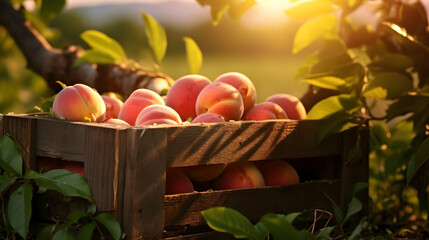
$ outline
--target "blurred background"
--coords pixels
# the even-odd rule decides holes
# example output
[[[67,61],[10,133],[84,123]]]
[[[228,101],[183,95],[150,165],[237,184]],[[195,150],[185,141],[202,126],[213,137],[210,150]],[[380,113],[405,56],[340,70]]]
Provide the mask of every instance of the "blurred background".
[[[95,1],[69,0],[63,12],[53,20],[47,28],[39,26],[39,30],[55,48],[62,48],[68,45],[78,45],[88,47],[79,37],[82,32],[89,29],[98,30],[117,40],[124,48],[128,57],[149,68],[152,64],[143,26],[140,10],[150,14],[162,24],[166,31],[168,43],[167,53],[160,70],[175,79],[189,73],[185,51],[185,45],[182,38],[186,36],[193,38],[199,46],[203,55],[203,66],[199,73],[213,80],[220,74],[231,71],[243,72],[254,82],[258,96],[258,103],[273,94],[282,92],[302,96],[307,86],[294,80],[294,76],[300,65],[305,59],[304,55],[292,55],[291,50],[295,33],[301,23],[289,20],[283,10],[288,7],[288,1],[282,0],[262,1],[244,14],[240,20],[233,20],[226,14],[218,26],[213,26],[209,6],[203,7],[193,0]],[[39,76],[26,69],[25,60],[5,30],[0,27],[0,113],[22,113],[33,109],[34,105],[40,105],[42,98],[53,94]],[[27,1],[27,8],[31,9],[33,1]]]

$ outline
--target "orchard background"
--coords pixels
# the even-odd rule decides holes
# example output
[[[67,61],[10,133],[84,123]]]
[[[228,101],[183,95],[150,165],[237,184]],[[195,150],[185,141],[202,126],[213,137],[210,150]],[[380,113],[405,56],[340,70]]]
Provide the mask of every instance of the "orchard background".
[[[327,136],[355,126],[370,125],[371,141],[369,190],[371,202],[370,217],[360,226],[370,232],[369,238],[379,235],[386,236],[418,238],[423,239],[428,238],[428,159],[429,85],[429,49],[428,20],[426,12],[427,1],[374,1],[354,0],[284,1],[268,0],[262,1],[242,0],[155,1],[140,3],[68,8],[74,1],[18,1],[1,0],[1,7],[12,1],[14,8],[24,12],[25,16],[53,47],[62,49],[69,45],[78,45],[90,49],[80,35],[85,31],[91,29],[102,32],[114,39],[123,47],[128,59],[133,59],[132,63],[153,71],[158,71],[175,79],[190,73],[183,37],[187,36],[195,40],[203,54],[203,64],[199,73],[212,79],[224,72],[237,71],[247,74],[254,82],[260,100],[274,93],[283,92],[301,96],[311,95],[319,101],[310,112],[310,118],[325,119],[325,130],[319,134],[321,140]],[[27,69],[26,59],[6,28],[0,27],[0,113],[34,111],[34,105],[41,106],[44,98],[48,98],[55,93],[43,78]],[[154,17],[164,27],[168,41],[167,53],[161,62],[154,59],[146,35],[141,13],[139,9]],[[4,18],[0,20],[0,25],[4,25]]]

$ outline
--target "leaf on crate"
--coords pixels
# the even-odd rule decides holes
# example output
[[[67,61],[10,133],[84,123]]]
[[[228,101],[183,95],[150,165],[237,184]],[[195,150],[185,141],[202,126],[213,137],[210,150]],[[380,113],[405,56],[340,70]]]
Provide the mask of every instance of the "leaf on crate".
[[[121,237],[122,233],[120,225],[116,219],[110,214],[106,213],[102,213],[95,216],[95,220],[102,224],[109,232],[114,240],[119,240]]]
[[[0,167],[7,172],[11,172],[17,175],[22,175],[23,162],[20,150],[20,146],[19,145],[12,137],[5,135],[0,138]]]
[[[33,189],[29,183],[25,182],[25,183],[18,187],[10,196],[7,207],[7,215],[11,226],[22,238],[26,239],[28,234],[29,230],[30,221],[32,213],[32,207]]]

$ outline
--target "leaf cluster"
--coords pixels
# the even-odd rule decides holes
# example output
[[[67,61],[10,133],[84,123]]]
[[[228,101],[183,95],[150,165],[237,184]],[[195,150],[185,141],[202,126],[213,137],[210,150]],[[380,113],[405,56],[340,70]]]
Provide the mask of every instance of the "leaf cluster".
[[[48,190],[53,190],[69,197],[79,197],[87,200],[93,202],[91,190],[82,175],[62,169],[56,169],[41,173],[30,170],[23,171],[23,161],[19,144],[10,136],[5,135],[0,138],[0,202],[1,206],[0,233],[0,237],[4,239],[9,239],[17,234],[24,239],[29,238],[32,213],[32,201],[36,194],[42,193]],[[87,212],[79,211],[72,213],[69,217],[67,223],[60,225],[52,225],[48,226],[49,230],[42,231],[42,235],[48,233],[43,239],[85,239],[91,239],[96,227],[100,234],[105,234],[106,230],[113,239],[120,239],[122,235],[120,226],[116,220],[110,215],[106,213],[96,214],[96,210],[95,205],[92,205]],[[75,225],[80,224],[79,221],[86,219],[86,224],[81,225],[76,237],[71,234],[68,229]]]
[[[318,231],[314,232],[314,226],[312,230],[302,229],[300,230],[294,226],[294,222],[302,213],[277,214],[271,213],[266,214],[254,225],[243,215],[239,212],[233,209],[225,207],[215,207],[202,211],[202,215],[209,226],[215,231],[228,233],[239,239],[243,238],[255,240],[274,239],[321,240],[330,239],[331,236],[341,236],[341,238],[352,240],[359,236],[365,230],[369,227],[366,217],[362,218],[358,224],[354,224],[355,220],[351,218],[362,210],[362,204],[359,199],[353,197],[348,206],[346,212],[337,205],[333,205],[334,214],[324,211],[331,216],[325,226]],[[368,187],[368,183],[356,183],[353,189],[353,195]],[[335,224],[328,225],[333,215]],[[350,231],[346,231],[346,225],[350,225]],[[376,238],[380,240],[385,238]]]

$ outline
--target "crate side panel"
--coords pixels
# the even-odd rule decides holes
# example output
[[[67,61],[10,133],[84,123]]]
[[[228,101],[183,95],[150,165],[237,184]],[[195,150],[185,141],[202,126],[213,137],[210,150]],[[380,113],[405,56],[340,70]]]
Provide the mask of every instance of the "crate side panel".
[[[0,115],[0,136],[3,136],[4,135],[3,131],[4,133],[3,126],[3,116],[5,115],[1,114]]]
[[[166,133],[165,128],[154,128],[150,129],[140,128],[130,128],[128,134],[128,143],[127,157],[125,169],[125,179],[123,209],[123,225],[128,236],[131,239],[141,238],[146,239],[159,239],[162,237],[164,218],[164,207],[166,155]]]
[[[339,155],[341,152],[340,136],[335,136],[319,145],[317,141],[317,131],[319,128],[319,122],[310,120],[306,121],[263,121],[257,122],[243,121],[224,124],[191,125],[184,127],[171,127],[167,128],[168,132],[168,162],[168,166],[180,166],[209,164],[238,161],[249,161],[271,159],[284,159],[316,157],[334,155]]]
[[[120,159],[121,155],[121,151],[124,146],[123,143],[125,139],[125,136],[121,135],[121,130],[110,128],[106,128],[91,126],[87,126],[85,132],[84,140],[85,144],[84,157],[84,174],[93,194],[93,196],[99,210],[116,210],[118,198],[119,170],[119,162],[125,159]]]
[[[316,181],[293,185],[276,187],[270,187],[254,189],[246,189],[217,191],[175,195],[167,195],[165,198],[165,226],[185,226],[197,227],[206,225],[205,221],[201,214],[201,211],[212,207],[221,206],[229,207],[239,211],[250,220],[254,222],[258,221],[263,215],[270,212],[275,213],[285,213],[317,208],[324,209],[330,209],[333,201],[339,201],[339,180],[321,181]]]
[[[85,144],[85,124],[58,120],[54,119],[38,118],[37,123],[36,155],[43,156],[55,158],[59,158],[65,160],[84,162]]]
[[[24,163],[25,167],[28,169],[35,169],[36,165],[36,160],[35,156],[36,148],[36,139],[35,137],[37,133],[36,126],[36,122],[34,118],[23,118],[17,117],[13,115],[4,115],[2,120],[3,124],[3,134],[7,134],[11,136],[18,141],[21,147],[21,153]]]

